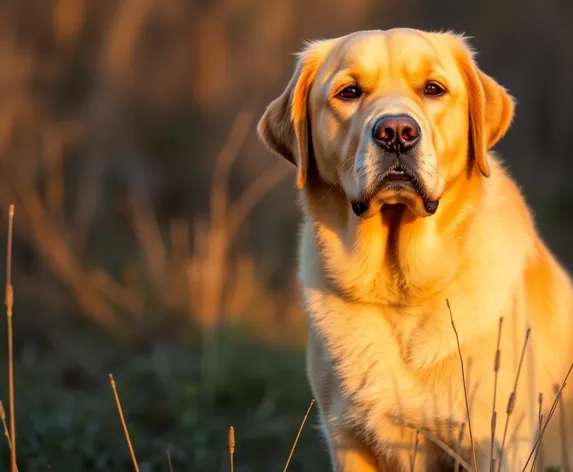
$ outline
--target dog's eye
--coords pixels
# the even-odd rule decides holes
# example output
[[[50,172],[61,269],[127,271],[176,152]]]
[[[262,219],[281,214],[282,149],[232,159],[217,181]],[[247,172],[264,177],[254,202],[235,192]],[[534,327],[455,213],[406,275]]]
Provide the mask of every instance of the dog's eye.
[[[437,82],[429,81],[425,86],[424,90],[424,94],[430,96],[437,96],[441,95],[445,93],[445,89],[439,84]]]
[[[356,85],[352,85],[346,87],[340,91],[337,95],[341,98],[346,99],[354,99],[360,97],[362,93],[361,89]]]

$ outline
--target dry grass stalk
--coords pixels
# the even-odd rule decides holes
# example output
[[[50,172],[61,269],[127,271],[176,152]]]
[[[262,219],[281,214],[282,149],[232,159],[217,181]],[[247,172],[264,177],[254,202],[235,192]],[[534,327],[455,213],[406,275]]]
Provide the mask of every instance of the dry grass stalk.
[[[478,471],[475,447],[473,437],[470,415],[470,411],[469,407],[465,373],[464,366],[463,358],[458,334],[454,320],[450,304],[448,299],[446,299],[446,303],[448,308],[451,322],[454,332],[456,339],[461,368],[465,402],[468,426],[469,431],[472,454],[473,461],[476,472]]]
[[[9,449],[11,450],[12,449],[12,445],[10,437],[10,435],[6,421],[6,415],[4,407],[2,401],[0,401],[0,420],[2,423],[2,425]],[[17,467],[15,471],[18,471]]]
[[[414,472],[415,462],[419,441],[419,432],[420,431],[416,430],[415,440],[413,444],[413,451],[411,455],[410,468],[410,472]]]
[[[4,407],[2,402],[0,400],[0,419],[2,423],[4,434],[6,438],[9,449],[11,450],[12,446],[10,435],[6,421],[6,415]]]
[[[313,406],[315,402],[315,399],[312,399],[304,417],[299,428],[298,432],[292,447],[288,458],[284,467],[283,472],[286,472],[287,470],[293,455],[302,431],[308,417]]]
[[[465,432],[465,428],[466,424],[462,423],[460,427],[456,449],[456,454],[460,456],[461,456],[463,439]],[[460,464],[459,460],[455,460],[454,472],[459,472]]]
[[[543,423],[543,415],[542,411],[543,403],[543,395],[540,391],[538,399],[538,430],[537,439],[539,439],[541,434]],[[538,464],[542,471],[543,467],[542,454],[540,448],[538,448],[535,454],[534,459],[532,466],[532,472],[534,472]]]
[[[172,472],[173,472],[173,468],[172,464],[171,455],[169,450],[166,450],[166,454],[168,462],[169,467],[169,471]]]
[[[3,428],[5,437],[6,437],[9,448],[11,449],[11,443],[10,434],[7,426],[5,410],[2,402],[0,400],[0,419],[2,423]]]
[[[132,445],[129,433],[124,417],[119,396],[117,390],[115,381],[112,374],[109,374],[109,378],[116,402],[119,414],[124,431],[126,439],[130,453],[133,463],[135,471],[139,472],[139,468],[138,464]]]
[[[473,472],[475,469],[467,462],[458,453],[453,450],[445,443],[439,438],[428,430],[418,427],[412,423],[408,422],[402,422],[403,426],[417,431],[427,440],[432,442],[441,449],[448,455],[452,458],[459,463],[459,465],[465,469],[469,472]],[[460,436],[463,438],[463,435]]]
[[[521,472],[525,472],[530,461],[533,456],[536,452],[539,447],[545,431],[557,407],[559,401],[568,379],[573,369],[573,364],[571,364],[561,386],[558,391],[543,427],[532,449],[524,467]]]
[[[10,433],[11,445],[10,450],[11,462],[11,472],[17,472],[16,457],[16,437],[15,414],[14,377],[13,346],[13,329],[12,324],[14,297],[13,287],[11,282],[12,270],[12,250],[13,228],[13,221],[15,209],[12,203],[9,208],[9,220],[8,233],[6,263],[6,275],[5,298],[7,321],[8,347],[9,404],[10,426]]]
[[[228,443],[230,458],[230,468],[231,472],[234,472],[234,462],[235,440],[235,433],[234,428],[232,425],[229,429],[228,438]]]
[[[566,415],[565,409],[563,405],[563,400],[561,395],[559,395],[558,407],[559,407],[560,430],[561,444],[561,470],[564,472],[570,472],[568,449],[568,437]],[[558,390],[556,389],[556,395]]]
[[[506,411],[506,418],[500,453],[498,468],[498,472],[501,472],[503,460],[503,456],[506,440],[509,422],[511,416],[514,410],[517,388],[525,354],[531,331],[531,328],[528,328],[526,332],[519,363],[514,384],[514,388],[509,397],[507,406]]]
[[[503,317],[499,317],[498,335],[494,363],[494,386],[492,410],[491,423],[491,432],[490,455],[490,472],[494,472],[495,468],[494,448],[497,419],[496,403],[498,379],[499,373],[501,353],[500,348],[501,337],[503,321]]]

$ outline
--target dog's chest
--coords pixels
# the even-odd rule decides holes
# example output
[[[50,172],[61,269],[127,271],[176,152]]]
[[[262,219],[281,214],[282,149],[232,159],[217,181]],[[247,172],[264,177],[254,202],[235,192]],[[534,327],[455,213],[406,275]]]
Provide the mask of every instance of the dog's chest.
[[[376,253],[371,244],[368,251],[357,251],[353,254],[336,252],[327,247],[321,251],[321,259],[314,267],[323,267],[314,275],[318,278],[325,277],[329,282],[344,298],[359,303],[369,303],[379,306],[384,306],[386,317],[392,321],[402,334],[407,334],[411,323],[410,319],[424,311],[418,307],[435,298],[451,281],[457,265],[446,264],[452,270],[443,270],[442,265],[435,261],[422,258],[415,259],[419,266],[414,267],[409,263],[410,257],[400,260],[392,253],[393,249],[387,248],[384,254]]]
[[[393,335],[396,339],[403,353],[407,349],[407,345],[413,333],[419,329],[421,322],[424,318],[425,309],[420,307],[408,306],[398,306],[394,307],[391,307],[384,310],[391,327]]]

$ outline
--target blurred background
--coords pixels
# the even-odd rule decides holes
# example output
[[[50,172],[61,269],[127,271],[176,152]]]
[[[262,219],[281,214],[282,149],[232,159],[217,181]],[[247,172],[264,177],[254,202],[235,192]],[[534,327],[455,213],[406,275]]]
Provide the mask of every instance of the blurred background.
[[[385,1],[349,0],[0,0],[0,206],[2,213],[2,244],[5,248],[8,205],[16,205],[14,256],[17,445],[20,471],[132,471],[132,467],[107,375],[113,372],[142,471],[170,470],[165,453],[169,450],[175,471],[228,471],[227,430],[231,424],[237,429],[236,471],[282,470],[299,425],[311,399],[304,373],[305,320],[301,312],[295,276],[296,240],[298,219],[293,169],[265,150],[253,129],[266,104],[283,90],[304,40],[337,36],[361,29],[405,26],[429,29],[452,29],[473,36],[481,67],[508,88],[519,101],[514,126],[498,148],[523,189],[549,245],[570,268],[573,262],[570,111],[573,107],[572,2],[565,0],[503,2],[488,0],[477,2],[403,0],[398,7]],[[327,470],[326,448],[317,433],[313,410],[291,463],[290,471]],[[0,397],[7,406],[7,374],[1,367]],[[8,444],[0,440],[1,470],[7,470]],[[0,365],[6,366],[6,348],[1,348]],[[3,322],[0,339],[7,339]]]

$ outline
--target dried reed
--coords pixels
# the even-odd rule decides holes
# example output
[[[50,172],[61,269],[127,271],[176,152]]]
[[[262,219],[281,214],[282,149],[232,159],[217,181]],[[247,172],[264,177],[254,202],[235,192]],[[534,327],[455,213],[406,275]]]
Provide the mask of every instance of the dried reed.
[[[545,431],[554,413],[563,391],[566,385],[568,379],[573,369],[573,364],[571,364],[561,386],[558,391],[551,408],[547,416],[547,418],[539,435],[521,472],[525,472],[530,461],[533,456],[536,452],[539,447],[541,441],[543,437]]]
[[[458,442],[456,448],[456,454],[460,456],[461,456],[462,448],[462,444],[465,431],[465,428],[466,424],[462,423],[460,427],[460,430],[458,438]],[[455,461],[454,472],[459,472],[460,464],[460,462],[456,459]]]
[[[0,400],[0,420],[2,423],[4,434],[6,438],[9,449],[11,450],[12,446],[10,435],[6,421],[6,416],[4,407],[2,402]]]
[[[172,472],[173,472],[173,469],[171,455],[169,450],[166,450],[166,454],[168,462],[169,467],[169,471]]]
[[[15,209],[12,203],[9,208],[9,218],[6,263],[6,275],[5,298],[7,321],[8,349],[8,364],[9,398],[10,433],[11,445],[10,449],[11,465],[11,472],[17,472],[16,455],[16,436],[15,413],[14,376],[13,345],[13,328],[12,324],[14,297],[13,287],[11,282],[12,270],[12,250],[13,228],[13,221]]]
[[[414,472],[415,462],[419,441],[419,432],[420,431],[416,430],[415,439],[413,445],[413,450],[411,455],[410,466],[410,472]]]
[[[542,411],[543,403],[543,394],[539,392],[538,403],[538,433],[537,438],[539,439],[541,434],[543,423],[543,415]],[[534,460],[532,466],[532,472],[535,471],[538,464],[538,458],[539,460],[539,465],[543,471],[543,461],[542,461],[540,448],[538,448],[535,454]]]
[[[506,411],[506,419],[504,429],[503,437],[501,446],[500,453],[498,468],[498,472],[502,471],[503,456],[507,434],[509,422],[511,416],[514,410],[517,389],[526,349],[532,328],[528,328],[526,332],[519,363],[515,379],[513,391],[512,391],[508,400]]]
[[[473,472],[474,470],[471,465],[462,458],[460,454],[453,450],[445,443],[438,437],[431,432],[423,428],[420,428],[412,423],[408,422],[400,422],[403,426],[419,432],[425,439],[432,442],[461,465],[465,469],[469,472]]]
[[[234,462],[235,440],[235,433],[234,428],[232,425],[229,429],[228,436],[228,443],[230,458],[230,468],[231,472],[234,472]]]
[[[496,403],[498,379],[499,374],[501,353],[500,348],[501,337],[503,321],[503,317],[499,317],[498,335],[494,363],[494,385],[493,398],[491,422],[491,432],[490,455],[490,472],[494,472],[495,468],[494,448],[497,419]]]
[[[455,335],[457,344],[458,352],[460,360],[464,394],[469,433],[473,460],[475,471],[478,472],[476,454],[472,430],[469,407],[465,373],[462,353],[459,340],[459,337],[454,320],[450,304],[448,299],[446,299],[446,303],[448,308],[451,322]]]
[[[119,396],[117,390],[115,381],[112,374],[110,372],[109,377],[110,383],[113,391],[117,406],[120,418],[124,431],[126,439],[135,470],[137,472],[139,472],[139,468],[138,464],[132,445],[129,433],[124,417]]]
[[[316,400],[312,399],[304,417],[299,428],[298,432],[292,447],[284,468],[282,472],[286,472],[290,463],[302,431],[308,417],[313,406]]]
[[[565,409],[563,405],[563,400],[560,394],[558,403],[559,411],[559,420],[561,443],[561,470],[564,472],[570,472],[568,449],[568,432],[566,414]],[[557,393],[557,387],[556,389],[556,395]]]

